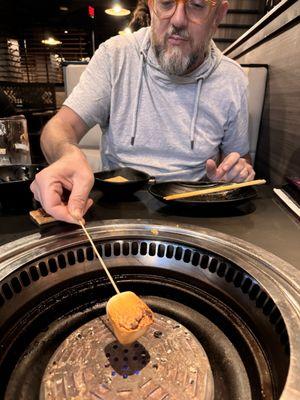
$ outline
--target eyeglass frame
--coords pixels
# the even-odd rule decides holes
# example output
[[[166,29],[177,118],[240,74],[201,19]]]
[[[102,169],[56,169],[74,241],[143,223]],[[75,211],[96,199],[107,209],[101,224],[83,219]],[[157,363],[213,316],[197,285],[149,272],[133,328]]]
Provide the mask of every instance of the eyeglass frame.
[[[186,9],[186,4],[188,0],[175,0],[176,4],[174,11],[171,15],[164,17],[159,16],[157,12],[155,10],[155,3],[158,1],[156,0],[151,0],[151,1],[153,5],[153,11],[157,17],[161,20],[164,20],[171,19],[174,15],[177,9],[179,1],[185,3],[185,12],[186,16],[189,21],[198,25],[200,25],[205,22],[206,22],[209,16],[211,11],[209,13],[205,19],[204,18],[203,22],[197,22],[194,20],[190,19],[190,18]],[[216,0],[205,0],[210,4],[211,10],[212,8],[216,8],[220,5],[216,4],[219,2]]]

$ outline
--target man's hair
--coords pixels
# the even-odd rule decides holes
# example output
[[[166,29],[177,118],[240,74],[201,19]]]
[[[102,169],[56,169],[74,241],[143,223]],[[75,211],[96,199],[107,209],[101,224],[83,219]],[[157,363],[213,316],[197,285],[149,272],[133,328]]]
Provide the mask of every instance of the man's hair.
[[[132,20],[131,20],[129,24],[129,28],[133,31],[135,31],[143,27],[145,27],[149,26],[151,21],[150,12],[147,2],[147,0],[138,0],[137,5],[134,11]]]

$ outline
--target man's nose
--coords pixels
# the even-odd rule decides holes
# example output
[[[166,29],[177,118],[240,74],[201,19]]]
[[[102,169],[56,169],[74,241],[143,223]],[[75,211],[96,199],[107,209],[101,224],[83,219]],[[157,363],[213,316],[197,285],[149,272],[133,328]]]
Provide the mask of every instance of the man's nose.
[[[188,21],[187,18],[185,8],[185,2],[183,1],[178,1],[177,6],[173,15],[170,22],[175,26],[178,27],[186,26]]]

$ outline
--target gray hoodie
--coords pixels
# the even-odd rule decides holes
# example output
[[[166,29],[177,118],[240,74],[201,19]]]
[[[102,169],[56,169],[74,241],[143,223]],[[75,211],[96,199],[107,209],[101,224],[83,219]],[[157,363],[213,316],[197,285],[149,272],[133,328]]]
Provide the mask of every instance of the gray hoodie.
[[[161,70],[150,44],[150,28],[144,28],[132,34],[114,37],[101,44],[81,77],[80,81],[64,104],[74,110],[85,122],[89,127],[99,124],[103,132],[101,149],[104,170],[127,166],[145,171],[159,180],[198,180],[205,174],[205,161],[210,158],[217,159],[220,149],[224,155],[236,151],[243,155],[249,151],[248,135],[247,80],[241,68],[237,63],[222,55],[219,49],[211,42],[208,55],[202,65],[191,73],[183,76],[168,75]]]

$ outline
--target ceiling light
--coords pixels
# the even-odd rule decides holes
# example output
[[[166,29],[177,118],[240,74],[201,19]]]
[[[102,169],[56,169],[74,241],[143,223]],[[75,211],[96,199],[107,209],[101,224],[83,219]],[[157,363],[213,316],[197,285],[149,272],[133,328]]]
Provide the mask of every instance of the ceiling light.
[[[123,30],[118,32],[120,35],[125,35],[133,33],[132,32],[130,28],[128,27]]]
[[[65,12],[69,10],[68,7],[64,6],[60,6],[59,8],[61,11],[65,11]]]
[[[108,9],[105,10],[105,14],[106,13],[113,16],[126,16],[130,14],[131,12],[131,11],[122,7],[120,3],[115,3],[112,8]]]
[[[68,34],[68,30],[65,30],[64,33],[67,34]]]
[[[54,46],[57,45],[62,44],[62,42],[51,37],[47,38],[49,39],[42,40],[42,43],[48,45]]]

